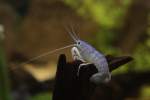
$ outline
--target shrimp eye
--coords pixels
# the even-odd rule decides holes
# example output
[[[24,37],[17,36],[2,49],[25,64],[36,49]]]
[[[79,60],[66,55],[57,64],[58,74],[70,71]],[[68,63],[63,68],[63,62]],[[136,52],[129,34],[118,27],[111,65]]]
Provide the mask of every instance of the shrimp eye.
[[[78,42],[79,45],[82,43]]]

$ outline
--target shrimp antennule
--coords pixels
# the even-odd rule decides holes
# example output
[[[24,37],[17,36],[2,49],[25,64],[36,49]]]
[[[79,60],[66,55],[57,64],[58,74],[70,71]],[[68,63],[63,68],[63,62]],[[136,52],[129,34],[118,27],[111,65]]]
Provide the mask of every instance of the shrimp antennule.
[[[76,41],[79,40],[79,39],[72,27],[71,26],[71,30],[67,27],[65,25],[65,28],[67,32],[71,37],[74,41],[74,42],[78,42]]]

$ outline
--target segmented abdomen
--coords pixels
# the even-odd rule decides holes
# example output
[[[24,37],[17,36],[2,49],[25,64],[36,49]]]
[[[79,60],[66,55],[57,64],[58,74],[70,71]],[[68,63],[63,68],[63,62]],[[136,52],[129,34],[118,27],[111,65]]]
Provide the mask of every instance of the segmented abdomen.
[[[102,53],[98,52],[97,50],[87,43],[83,42],[81,43],[85,45],[81,46],[81,48],[79,48],[81,56],[85,59],[84,60],[90,63],[94,63],[94,64],[98,70],[100,72],[105,73],[109,73],[109,70],[107,61],[105,57]]]
[[[100,53],[97,51],[93,52],[92,56],[93,54],[92,60],[93,58],[93,63],[94,63],[99,72],[108,73],[109,72],[108,63],[104,55]]]

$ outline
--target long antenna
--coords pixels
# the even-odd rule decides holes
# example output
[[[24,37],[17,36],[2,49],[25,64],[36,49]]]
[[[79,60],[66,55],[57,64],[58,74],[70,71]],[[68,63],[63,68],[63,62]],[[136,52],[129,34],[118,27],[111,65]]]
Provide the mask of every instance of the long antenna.
[[[44,53],[39,56],[34,57],[26,62],[25,62],[20,65],[23,65],[35,60],[39,59],[40,58],[48,55],[56,52],[70,47],[74,46],[74,44],[72,44],[70,45],[56,49],[55,50]]]
[[[23,65],[36,60],[43,57],[56,52],[70,47],[75,46],[75,44],[72,44],[70,45],[56,49],[55,50],[44,53],[38,56],[34,57],[27,61],[20,64],[21,65]],[[71,37],[75,42],[79,39],[72,26],[71,27],[71,31],[69,28],[65,26],[64,26],[66,30]]]

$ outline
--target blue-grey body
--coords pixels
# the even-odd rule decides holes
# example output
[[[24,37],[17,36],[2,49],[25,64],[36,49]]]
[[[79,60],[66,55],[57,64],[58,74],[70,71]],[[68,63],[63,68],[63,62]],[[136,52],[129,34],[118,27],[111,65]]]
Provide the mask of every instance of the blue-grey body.
[[[73,58],[76,59],[88,62],[89,63],[91,63],[95,65],[98,71],[99,72],[94,74],[90,77],[90,81],[91,81],[97,84],[102,83],[104,83],[110,81],[111,77],[111,75],[109,71],[108,63],[105,57],[102,53],[99,52],[89,44],[79,39],[75,32],[74,32],[72,28],[72,32],[69,32],[68,30],[69,35],[71,36],[75,43],[74,46],[71,51],[72,53]],[[79,71],[82,66],[86,65],[86,63],[82,63],[84,64],[80,64],[79,67],[77,75],[79,75]]]
[[[91,76],[90,81],[91,81],[97,84],[107,82],[111,79],[111,74],[110,74],[107,61],[105,57],[102,53],[99,52],[89,44],[81,40],[77,40],[75,46],[78,50],[79,53],[83,60],[89,63],[93,63],[96,67],[98,71],[99,72]]]

